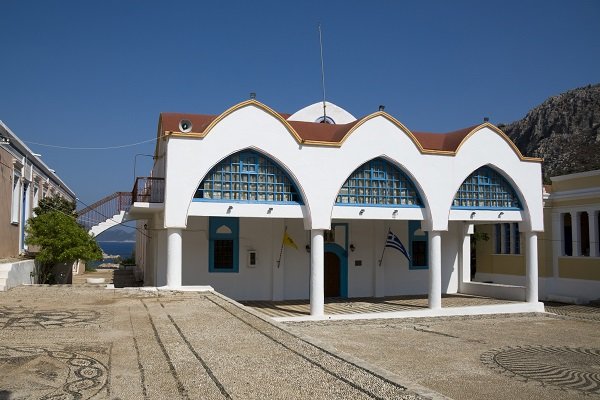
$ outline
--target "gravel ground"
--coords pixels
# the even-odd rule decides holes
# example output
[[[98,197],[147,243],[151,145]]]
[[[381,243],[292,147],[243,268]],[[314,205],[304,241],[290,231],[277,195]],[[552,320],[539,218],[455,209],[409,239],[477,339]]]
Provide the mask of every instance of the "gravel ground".
[[[311,340],[289,333],[281,327],[219,295],[210,293],[152,292],[137,290],[111,290],[90,286],[21,286],[0,294],[0,399],[52,398],[101,399],[163,399],[168,398],[201,399],[419,399],[437,395],[422,387],[398,381],[398,377],[351,357],[342,358],[326,346],[320,347]]]
[[[600,398],[600,308],[552,304],[550,309],[561,314],[536,314],[433,318],[427,319],[287,323],[291,331],[315,338],[340,351],[350,354],[374,365],[401,375],[404,381],[415,382],[454,399],[581,399]]]

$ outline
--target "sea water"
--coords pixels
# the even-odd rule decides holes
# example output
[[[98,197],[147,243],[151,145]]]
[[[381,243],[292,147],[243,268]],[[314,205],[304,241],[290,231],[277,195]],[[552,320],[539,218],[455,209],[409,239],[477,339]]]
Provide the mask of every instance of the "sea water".
[[[121,259],[129,258],[132,256],[135,246],[135,241],[99,241],[97,242],[105,254],[112,256],[120,256]]]
[[[119,256],[121,260],[127,259],[132,257],[135,247],[135,241],[96,241],[102,250],[105,254],[112,257],[101,260],[90,262],[88,265],[94,268],[104,263],[115,263],[115,259],[114,256]]]

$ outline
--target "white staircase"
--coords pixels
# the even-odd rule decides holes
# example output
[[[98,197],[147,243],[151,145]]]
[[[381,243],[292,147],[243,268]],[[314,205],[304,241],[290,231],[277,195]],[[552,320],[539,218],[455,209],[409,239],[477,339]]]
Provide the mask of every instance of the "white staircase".
[[[123,222],[125,211],[120,211],[120,213],[116,214],[102,222],[98,224],[91,227],[89,233],[97,236],[106,230],[111,228]]]

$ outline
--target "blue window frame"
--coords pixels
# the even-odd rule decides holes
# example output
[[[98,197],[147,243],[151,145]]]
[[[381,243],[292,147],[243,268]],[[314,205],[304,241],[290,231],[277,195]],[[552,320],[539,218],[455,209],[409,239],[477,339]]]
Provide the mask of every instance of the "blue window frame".
[[[254,151],[247,150],[232,155],[226,158],[214,167],[211,170],[200,184],[194,196],[194,201],[232,201],[268,203],[272,202],[294,204],[302,204],[302,200],[296,187],[287,174],[279,166],[269,159]]]
[[[501,229],[501,225],[499,224],[495,224],[495,253],[497,254],[501,254],[502,252],[502,247],[501,242],[502,244]]]
[[[237,273],[239,270],[239,219],[230,217],[209,217],[209,272],[232,272]]]
[[[386,206],[401,207],[422,207],[422,202],[418,192],[409,177],[397,167],[383,159],[377,158],[364,164],[354,171],[341,188],[336,199],[336,205],[343,205]]]
[[[521,254],[520,243],[520,236],[519,227],[518,223],[514,223],[512,224],[513,228],[513,232],[514,248],[514,254]]]
[[[457,192],[454,198],[452,208],[457,209],[487,209],[518,210],[523,209],[516,193],[512,187],[504,177],[490,167],[484,166],[473,172],[463,183]]]
[[[505,223],[504,225],[503,223],[504,231],[504,254],[511,254],[511,224],[507,223]]]
[[[428,233],[421,230],[421,222],[411,220],[408,225],[409,227],[409,244],[410,258],[409,269],[428,269]]]

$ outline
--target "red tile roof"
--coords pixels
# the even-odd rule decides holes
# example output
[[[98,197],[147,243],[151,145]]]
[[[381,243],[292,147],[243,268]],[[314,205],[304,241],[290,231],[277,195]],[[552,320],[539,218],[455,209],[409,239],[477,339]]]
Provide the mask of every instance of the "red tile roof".
[[[287,121],[286,119],[291,114],[276,113],[288,123],[297,134],[303,142],[313,143],[334,144],[339,144],[344,138],[357,124],[361,123],[362,119],[346,124],[331,124],[311,122],[295,121]],[[455,152],[462,141],[477,125],[446,133],[416,132],[411,132],[424,150],[434,151]],[[220,116],[214,115],[186,114],[181,113],[161,113],[159,125],[160,135],[171,133],[180,133],[179,122],[183,119],[189,120],[192,124],[192,129],[190,133],[204,134],[205,130]]]
[[[469,127],[446,133],[419,132],[413,131],[413,134],[424,149],[440,151],[451,151],[455,152],[462,141],[470,132],[479,125],[474,125]]]

